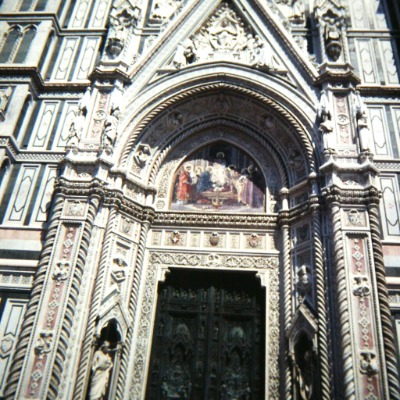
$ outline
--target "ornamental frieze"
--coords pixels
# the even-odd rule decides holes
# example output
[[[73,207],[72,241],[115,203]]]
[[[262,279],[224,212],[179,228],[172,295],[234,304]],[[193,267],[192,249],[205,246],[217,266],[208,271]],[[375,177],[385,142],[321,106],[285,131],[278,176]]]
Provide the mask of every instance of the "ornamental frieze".
[[[248,256],[227,254],[207,253],[174,253],[152,252],[150,255],[150,262],[153,264],[159,264],[163,265],[195,267],[216,267],[227,268],[250,269],[277,269],[279,262],[277,256]]]

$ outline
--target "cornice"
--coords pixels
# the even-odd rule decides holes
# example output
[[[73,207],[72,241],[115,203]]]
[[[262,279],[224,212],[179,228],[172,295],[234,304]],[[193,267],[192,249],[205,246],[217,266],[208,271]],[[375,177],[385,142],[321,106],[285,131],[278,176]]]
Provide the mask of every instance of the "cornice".
[[[345,189],[341,188],[336,185],[332,185],[324,188],[322,192],[327,204],[330,205],[336,204],[341,205],[379,205],[380,200],[381,196],[381,192],[376,188],[372,186],[367,187],[363,189]]]
[[[273,229],[276,228],[278,216],[276,215],[265,215],[233,214],[212,213],[208,214],[194,213],[162,212],[156,212],[154,222],[154,226],[186,226],[195,225],[201,227],[229,228],[252,227]]]
[[[45,82],[42,77],[39,70],[36,66],[28,66],[21,64],[0,64],[0,82],[8,81],[20,83],[22,79],[27,83],[32,83],[35,88],[39,93],[45,91],[51,92],[66,91],[74,93],[77,92],[83,93],[90,84],[89,80],[81,82],[66,81],[64,82]]]

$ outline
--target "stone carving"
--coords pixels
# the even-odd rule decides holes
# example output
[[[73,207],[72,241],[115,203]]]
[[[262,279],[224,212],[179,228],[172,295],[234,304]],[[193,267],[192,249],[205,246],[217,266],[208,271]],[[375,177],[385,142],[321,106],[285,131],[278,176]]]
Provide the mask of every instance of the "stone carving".
[[[111,276],[116,283],[119,284],[120,284],[125,280],[126,276],[125,271],[121,270],[116,270],[111,273]]]
[[[5,117],[5,113],[12,93],[12,88],[10,87],[5,88],[7,89],[0,89],[0,121],[4,121]]]
[[[75,217],[79,216],[83,216],[85,208],[85,204],[79,201],[69,201],[68,203],[68,207],[65,215],[67,216],[71,216]]]
[[[235,268],[246,269],[250,268],[259,269],[273,269],[277,267],[278,263],[277,257],[266,256],[262,257],[250,256],[244,256],[219,254],[195,253],[167,253],[159,252],[151,254],[151,262],[157,264],[181,266],[212,266],[212,264],[224,266],[228,268]]]
[[[345,24],[345,9],[341,6],[336,6],[327,2],[326,2],[321,10],[317,5],[316,15],[321,25],[323,37],[327,56],[333,61],[337,61],[341,55],[342,49],[342,29]]]
[[[349,223],[352,225],[356,226],[360,226],[364,225],[362,215],[357,210],[353,209],[347,213]]]
[[[359,138],[360,151],[370,153],[370,134],[367,121],[367,111],[365,106],[361,98],[359,91],[355,91],[354,108],[354,112],[358,128]]]
[[[144,144],[140,144],[135,152],[133,157],[136,164],[141,168],[143,168],[149,158],[151,154],[151,151],[150,146]]]
[[[70,148],[73,147],[77,147],[82,136],[83,131],[88,110],[91,98],[91,90],[92,89],[88,88],[85,93],[81,100],[79,101],[78,105],[78,109],[72,122],[69,131],[69,136],[67,137],[67,141],[66,146]]]
[[[57,267],[54,270],[53,274],[53,278],[56,282],[57,287],[58,286],[63,282],[68,279],[70,263],[67,261],[62,260],[57,263]]]
[[[173,130],[177,128],[181,125],[183,121],[183,117],[182,113],[178,112],[173,112],[167,116],[167,125],[168,129]]]
[[[104,399],[107,389],[110,377],[110,373],[113,366],[113,362],[109,353],[109,343],[105,341],[95,353],[92,364],[92,372],[89,395],[89,400],[100,400]]]
[[[297,24],[301,24],[305,22],[305,9],[304,0],[293,0],[291,5],[292,7],[292,14],[290,18],[291,22]]]
[[[332,134],[334,127],[332,120],[332,114],[329,107],[329,101],[326,92],[322,89],[318,111],[318,116],[320,120],[319,131],[323,137],[323,149],[324,153],[333,153],[334,151],[332,143]]]
[[[250,247],[255,248],[259,247],[261,242],[261,239],[258,234],[254,233],[252,233],[248,239],[248,243]]]
[[[37,340],[37,343],[35,347],[35,353],[38,357],[39,360],[43,359],[44,355],[50,353],[50,352],[52,348],[53,337],[53,333],[48,331],[41,331],[39,337]]]
[[[310,269],[310,267],[304,264],[298,269],[297,274],[297,289],[300,295],[304,297],[309,294],[310,294],[312,285],[312,279]]]
[[[355,296],[362,297],[369,296],[371,292],[371,290],[368,282],[368,278],[364,277],[354,277],[354,282],[353,293]]]
[[[364,351],[360,352],[360,369],[361,373],[371,376],[371,375],[375,375],[378,371],[377,361],[376,358],[376,353],[372,351]]]
[[[110,29],[106,49],[108,54],[111,58],[115,58],[119,56],[124,48],[128,39],[131,29],[136,26],[141,14],[141,10],[136,1],[133,5],[126,1],[116,0],[110,13]]]
[[[102,138],[102,147],[105,148],[111,149],[113,148],[117,138],[118,128],[119,123],[120,111],[118,107],[116,108],[112,108],[110,113],[105,122]]]
[[[153,5],[153,6],[150,18],[153,19],[167,20],[171,18],[182,6],[183,0],[156,0]]]
[[[170,236],[170,241],[173,245],[177,245],[181,243],[182,239],[182,237],[179,231],[176,230],[172,232]]]
[[[220,234],[219,236],[218,232],[212,232],[209,237],[209,241],[212,246],[217,246],[220,240]]]
[[[255,35],[249,27],[245,25],[239,16],[231,9],[227,3],[222,3],[215,13],[208,21],[196,34],[182,42],[178,46],[172,64],[176,68],[181,68],[189,64],[214,60],[232,61],[245,63],[261,69],[275,69],[275,63],[272,50],[267,42]]]

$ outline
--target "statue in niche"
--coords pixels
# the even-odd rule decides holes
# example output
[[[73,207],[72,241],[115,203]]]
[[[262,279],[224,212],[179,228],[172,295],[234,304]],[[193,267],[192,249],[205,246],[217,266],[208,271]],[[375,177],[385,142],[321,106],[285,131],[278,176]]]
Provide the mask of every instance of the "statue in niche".
[[[312,279],[311,277],[310,268],[306,265],[304,264],[298,269],[297,274],[297,288],[300,295],[304,297],[309,294],[310,294],[311,290]]]
[[[359,138],[360,152],[370,152],[370,132],[368,127],[367,116],[367,111],[363,102],[360,95],[359,91],[355,91],[355,115],[357,123]]]
[[[83,132],[84,127],[87,114],[91,99],[91,90],[92,89],[88,88],[85,93],[81,100],[79,101],[78,105],[78,109],[73,119],[69,130],[69,134],[66,145],[68,147],[75,147],[78,145]]]
[[[324,19],[325,24],[324,31],[324,38],[327,55],[334,61],[336,61],[339,59],[342,49],[341,38],[341,34],[340,29],[342,24],[340,19],[330,10],[325,14]]]
[[[116,58],[122,51],[126,44],[129,35],[129,31],[137,24],[141,14],[141,9],[135,2],[134,6],[130,5],[115,6],[119,2],[115,2],[110,14],[110,29],[106,49],[111,58]]]
[[[116,108],[112,108],[110,113],[105,122],[103,134],[102,139],[102,143],[103,147],[113,147],[117,138],[117,132],[119,123],[120,111],[118,107]]]
[[[84,111],[78,108],[78,110],[73,120],[69,130],[69,135],[67,139],[67,147],[74,147],[78,145],[83,131],[85,120],[85,116]]]
[[[321,121],[319,126],[319,130],[323,137],[323,148],[324,152],[334,152],[332,144],[331,145],[332,138],[331,138],[334,127],[332,120],[331,112],[329,108],[329,103],[326,92],[322,89],[318,113],[318,116]]]
[[[303,332],[295,346],[295,373],[298,390],[298,398],[302,400],[310,400],[313,395],[315,370],[316,368],[315,356],[311,340]]]
[[[92,372],[90,388],[89,395],[89,400],[101,400],[105,399],[106,394],[110,378],[110,373],[113,367],[113,363],[110,354],[109,346],[109,342],[104,341],[100,348],[95,352],[92,364]]]

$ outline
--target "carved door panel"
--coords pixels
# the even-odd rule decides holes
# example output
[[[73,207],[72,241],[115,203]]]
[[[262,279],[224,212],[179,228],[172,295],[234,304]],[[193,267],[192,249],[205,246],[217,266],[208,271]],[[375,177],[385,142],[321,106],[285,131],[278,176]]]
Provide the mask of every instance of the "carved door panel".
[[[160,285],[153,339],[152,352],[148,376],[146,400],[173,400],[177,399],[198,400],[254,400],[264,398],[264,293],[254,274],[246,273],[217,272],[193,270],[173,270],[165,283]]]

